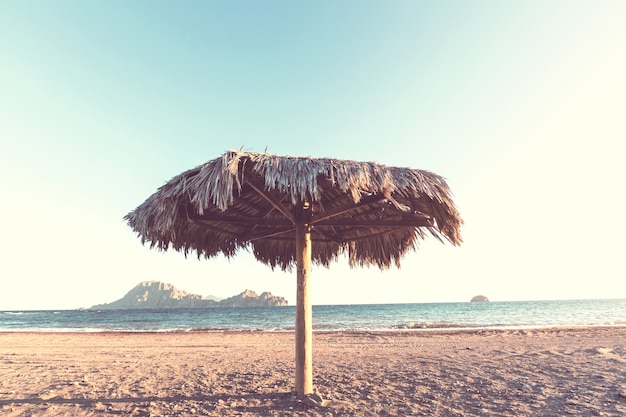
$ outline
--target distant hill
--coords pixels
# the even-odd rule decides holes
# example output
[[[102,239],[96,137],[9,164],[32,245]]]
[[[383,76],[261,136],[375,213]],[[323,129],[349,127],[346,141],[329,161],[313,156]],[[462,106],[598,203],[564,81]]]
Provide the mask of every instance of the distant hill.
[[[268,292],[257,295],[254,291],[246,290],[240,294],[220,301],[214,297],[209,298],[179,290],[170,284],[157,281],[147,281],[139,284],[128,292],[125,296],[114,302],[97,305],[90,308],[99,310],[112,309],[156,309],[179,308],[212,308],[227,307],[231,308],[242,307],[263,307],[286,306],[288,303],[286,298],[275,296]]]

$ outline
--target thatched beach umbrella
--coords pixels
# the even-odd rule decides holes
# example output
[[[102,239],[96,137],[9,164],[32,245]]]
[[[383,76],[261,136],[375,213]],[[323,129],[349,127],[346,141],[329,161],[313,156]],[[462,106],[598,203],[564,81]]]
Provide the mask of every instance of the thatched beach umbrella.
[[[448,186],[442,177],[428,171],[389,167],[377,164],[323,158],[279,156],[238,150],[229,152],[200,166],[175,176],[125,218],[144,243],[161,250],[173,249],[188,254],[194,252],[200,257],[210,258],[219,254],[232,258],[240,248],[251,249],[256,259],[274,268],[289,270],[295,266],[297,273],[296,338],[296,393],[301,396],[312,393],[312,310],[309,294],[310,262],[326,266],[343,254],[347,254],[351,266],[375,265],[383,269],[399,264],[401,258],[428,234],[456,245],[461,244],[460,227],[462,221],[452,200]]]

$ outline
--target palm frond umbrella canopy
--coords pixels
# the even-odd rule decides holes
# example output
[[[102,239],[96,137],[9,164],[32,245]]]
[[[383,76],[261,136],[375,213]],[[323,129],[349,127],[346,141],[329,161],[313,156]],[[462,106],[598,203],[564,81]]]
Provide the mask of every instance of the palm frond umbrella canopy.
[[[420,241],[430,235],[458,246],[461,242],[460,229],[462,221],[452,199],[448,185],[442,177],[424,170],[389,167],[374,163],[321,158],[282,156],[238,150],[232,150],[209,162],[175,176],[125,218],[132,229],[138,233],[143,243],[162,250],[170,249],[207,258],[221,254],[232,258],[240,248],[251,249],[256,259],[274,268],[297,271],[296,338],[296,391],[301,396],[313,391],[311,354],[312,338],[311,304],[309,297],[310,263],[326,266],[346,253],[351,267],[375,265],[384,270],[393,265],[400,266],[400,259]]]

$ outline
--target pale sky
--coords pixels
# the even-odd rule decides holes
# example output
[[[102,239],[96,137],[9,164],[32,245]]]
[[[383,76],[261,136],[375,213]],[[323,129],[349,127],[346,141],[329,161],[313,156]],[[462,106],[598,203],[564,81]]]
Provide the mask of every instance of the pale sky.
[[[404,258],[401,270],[349,269],[346,260],[312,270],[312,304],[329,304],[466,301],[480,293],[495,301],[598,298],[626,298],[625,227],[626,49],[626,2],[618,1],[327,1],[44,1],[1,1],[0,6],[0,309],[72,309],[117,300],[142,280],[161,280],[188,292],[227,297],[248,289],[283,296],[295,305],[295,274],[272,270],[244,252],[232,259],[196,260],[174,252],[161,253],[144,247],[122,219],[170,178],[234,148],[285,155],[339,158],[431,170],[447,178],[463,219],[463,246],[454,247],[430,240]]]

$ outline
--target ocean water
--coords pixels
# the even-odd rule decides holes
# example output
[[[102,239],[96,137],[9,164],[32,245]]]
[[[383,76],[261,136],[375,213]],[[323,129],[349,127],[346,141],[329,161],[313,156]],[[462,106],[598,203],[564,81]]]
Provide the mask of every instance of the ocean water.
[[[534,301],[511,302],[390,304],[313,306],[313,331],[337,331],[360,330],[374,331],[393,330],[466,329],[498,329],[585,326],[626,326],[626,299],[610,300]],[[288,307],[125,310],[0,311],[0,331],[26,331],[45,332],[49,331],[104,332],[110,331],[127,332],[244,331],[294,331],[295,307]]]

